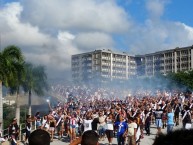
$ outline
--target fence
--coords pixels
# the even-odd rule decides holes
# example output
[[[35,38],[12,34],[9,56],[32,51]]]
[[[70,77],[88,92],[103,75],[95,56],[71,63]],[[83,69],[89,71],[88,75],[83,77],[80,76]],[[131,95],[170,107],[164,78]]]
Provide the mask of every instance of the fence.
[[[26,127],[26,124],[25,123],[21,123],[19,126],[19,140],[22,140],[23,142],[24,139]],[[7,129],[2,130],[2,136],[3,138],[8,139],[10,137],[9,134],[9,128],[5,128]],[[32,131],[35,130],[36,130],[36,121],[35,121],[31,123],[32,127]]]

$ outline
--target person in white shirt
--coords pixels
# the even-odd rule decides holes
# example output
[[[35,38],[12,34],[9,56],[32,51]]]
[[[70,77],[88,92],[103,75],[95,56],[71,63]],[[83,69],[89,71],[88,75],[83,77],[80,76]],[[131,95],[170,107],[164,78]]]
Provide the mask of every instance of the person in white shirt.
[[[45,114],[42,120],[42,125],[41,129],[43,129],[47,131],[49,130],[48,116],[46,115]]]
[[[110,113],[106,119],[106,134],[109,144],[110,145],[112,144],[113,137],[114,123],[113,115],[111,114]]]
[[[91,126],[92,121],[93,121],[91,116],[86,116],[86,119],[83,120],[84,130],[84,132],[90,130],[92,130],[92,124]]]
[[[134,118],[133,117],[129,117],[128,120],[129,124],[128,125],[128,145],[136,145],[136,139],[137,125],[134,121]]]
[[[100,138],[99,141],[100,139],[104,140],[105,132],[105,127],[106,123],[105,122],[106,116],[102,114],[104,113],[102,112],[103,111],[99,112],[99,127],[98,125],[99,137]]]

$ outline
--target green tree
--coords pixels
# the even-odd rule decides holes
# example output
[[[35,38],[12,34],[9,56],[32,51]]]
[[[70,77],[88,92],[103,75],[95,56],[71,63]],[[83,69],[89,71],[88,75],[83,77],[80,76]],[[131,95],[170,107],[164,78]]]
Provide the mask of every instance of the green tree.
[[[11,105],[9,105],[5,103],[3,105],[4,110],[3,114],[4,122],[4,128],[8,128],[8,127],[12,121],[12,120],[15,116],[15,110],[14,112],[15,108],[15,104]],[[8,114],[10,115],[7,115]]]
[[[19,100],[20,98],[20,88],[22,84],[22,83],[24,80],[24,61],[20,61],[19,63],[18,61],[16,65],[15,63],[15,69],[14,78],[10,78],[8,81],[9,87],[11,91],[12,94],[15,94],[16,92],[16,110],[15,115],[18,121],[18,125],[20,122],[20,105],[21,105]]]
[[[29,110],[28,112],[31,116],[31,99],[33,91],[36,95],[40,96],[42,96],[44,95],[46,90],[48,90],[47,75],[45,71],[45,69],[44,67],[40,65],[38,66],[34,66],[34,65],[30,63],[26,63],[25,66],[25,77],[24,81],[25,80],[23,84],[24,91],[28,93],[28,102]]]
[[[182,72],[175,73],[171,73],[167,75],[167,77],[170,81],[170,83],[171,81],[170,86],[173,86],[173,88],[183,91],[190,89],[192,90],[193,88],[193,84],[192,80],[193,76],[193,71],[180,71]]]
[[[12,45],[7,47],[1,51],[0,52],[0,123],[1,121],[3,125],[3,111],[2,94],[2,86],[3,84],[8,87],[10,84],[11,80],[14,80],[17,73],[19,64],[22,62],[23,62],[24,58],[21,51],[17,46]]]

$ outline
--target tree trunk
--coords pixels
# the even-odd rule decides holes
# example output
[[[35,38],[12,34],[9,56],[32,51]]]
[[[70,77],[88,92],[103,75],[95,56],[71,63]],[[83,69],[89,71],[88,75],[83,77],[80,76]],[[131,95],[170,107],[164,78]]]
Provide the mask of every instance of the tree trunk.
[[[31,110],[31,89],[29,92],[28,105],[29,106],[28,115],[31,115],[32,111]]]
[[[16,103],[16,117],[18,125],[20,124],[20,108],[19,95],[19,91],[17,92]]]
[[[2,82],[0,79],[0,122],[2,123],[0,127],[1,130],[3,130],[3,92],[2,88],[3,90],[2,86]]]

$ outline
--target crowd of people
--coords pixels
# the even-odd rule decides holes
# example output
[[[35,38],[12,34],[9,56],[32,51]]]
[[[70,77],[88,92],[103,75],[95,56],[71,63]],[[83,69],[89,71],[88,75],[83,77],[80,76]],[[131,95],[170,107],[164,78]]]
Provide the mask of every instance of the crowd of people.
[[[77,137],[82,136],[84,132],[91,130],[95,131],[99,136],[99,140],[103,141],[106,137],[109,145],[112,144],[113,137],[117,137],[117,145],[135,145],[142,141],[145,135],[149,136],[151,133],[151,126],[152,124],[156,125],[158,135],[162,133],[162,129],[167,128],[167,134],[173,131],[174,126],[178,126],[182,121],[183,129],[191,129],[192,111],[193,108],[192,93],[184,93],[176,91],[169,92],[163,91],[138,91],[135,93],[128,92],[126,96],[126,91],[117,91],[100,88],[95,89],[93,88],[83,87],[77,86],[79,87],[68,87],[61,92],[65,95],[65,102],[59,102],[53,107],[50,102],[48,102],[49,110],[49,114],[42,114],[38,111],[32,118],[29,114],[26,119],[25,139],[24,142],[27,143],[30,136],[32,126],[31,123],[35,120],[36,129],[46,130],[50,135],[50,141],[52,142],[56,133],[60,141],[64,136],[69,138],[69,143],[73,144],[73,142]],[[18,130],[15,118],[9,128],[9,132],[12,137],[12,145],[15,145],[18,134]]]

